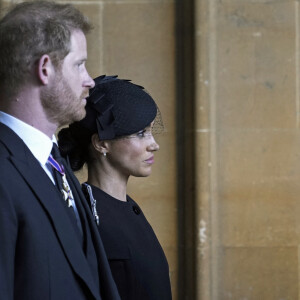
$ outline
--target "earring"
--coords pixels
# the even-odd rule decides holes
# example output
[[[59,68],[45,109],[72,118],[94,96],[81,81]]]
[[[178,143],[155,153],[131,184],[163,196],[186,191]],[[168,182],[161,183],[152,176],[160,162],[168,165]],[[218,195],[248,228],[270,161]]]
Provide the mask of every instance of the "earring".
[[[103,156],[106,157],[106,152],[105,153],[104,151]]]

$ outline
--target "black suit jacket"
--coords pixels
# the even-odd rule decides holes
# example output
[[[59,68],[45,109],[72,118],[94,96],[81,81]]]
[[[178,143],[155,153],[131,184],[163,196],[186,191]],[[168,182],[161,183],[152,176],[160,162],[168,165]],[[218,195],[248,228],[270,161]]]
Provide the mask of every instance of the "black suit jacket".
[[[90,238],[96,255],[96,266],[92,266],[87,259],[90,249],[86,249],[85,253],[75,228],[68,216],[61,196],[43,169],[24,143],[11,129],[0,123],[0,299],[45,300],[51,299],[58,300],[105,299],[109,300],[120,299],[111,274],[101,239],[77,180],[70,170],[66,170],[68,180],[73,190],[80,197],[79,207]],[[100,279],[94,276],[93,267],[98,271]],[[101,295],[99,291],[99,279]]]

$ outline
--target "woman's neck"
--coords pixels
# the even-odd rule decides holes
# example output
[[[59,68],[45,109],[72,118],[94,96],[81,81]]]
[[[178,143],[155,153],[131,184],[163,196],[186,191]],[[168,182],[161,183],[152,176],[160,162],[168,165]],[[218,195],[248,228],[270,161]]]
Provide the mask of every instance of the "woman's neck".
[[[95,163],[92,168],[91,165],[88,169],[88,178],[87,182],[92,185],[100,189],[111,196],[121,201],[127,201],[126,194],[127,196],[127,188],[128,178],[126,178],[117,173],[112,170],[108,171],[102,166],[97,167]]]

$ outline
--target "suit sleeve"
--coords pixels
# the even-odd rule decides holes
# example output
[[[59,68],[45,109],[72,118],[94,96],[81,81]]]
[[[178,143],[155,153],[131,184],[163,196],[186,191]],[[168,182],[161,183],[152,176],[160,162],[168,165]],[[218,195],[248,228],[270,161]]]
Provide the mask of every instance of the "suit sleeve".
[[[14,296],[14,270],[15,252],[17,236],[17,219],[15,211],[12,204],[11,197],[9,196],[8,189],[9,187],[3,181],[0,175],[0,291],[1,299],[12,300]]]

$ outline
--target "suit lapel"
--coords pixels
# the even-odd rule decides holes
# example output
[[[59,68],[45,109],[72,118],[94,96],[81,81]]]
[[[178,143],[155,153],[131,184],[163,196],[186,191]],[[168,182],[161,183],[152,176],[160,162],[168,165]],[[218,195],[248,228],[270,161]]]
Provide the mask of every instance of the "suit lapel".
[[[48,213],[53,222],[53,225],[68,260],[74,271],[86,284],[96,299],[99,299],[99,291],[97,289],[88,264],[76,235],[76,233],[70,219],[67,215],[56,189],[49,178],[33,155],[20,138],[11,130],[4,125],[0,123],[0,139],[6,146],[9,151],[12,155],[9,159],[21,175],[31,188],[44,208]]]

